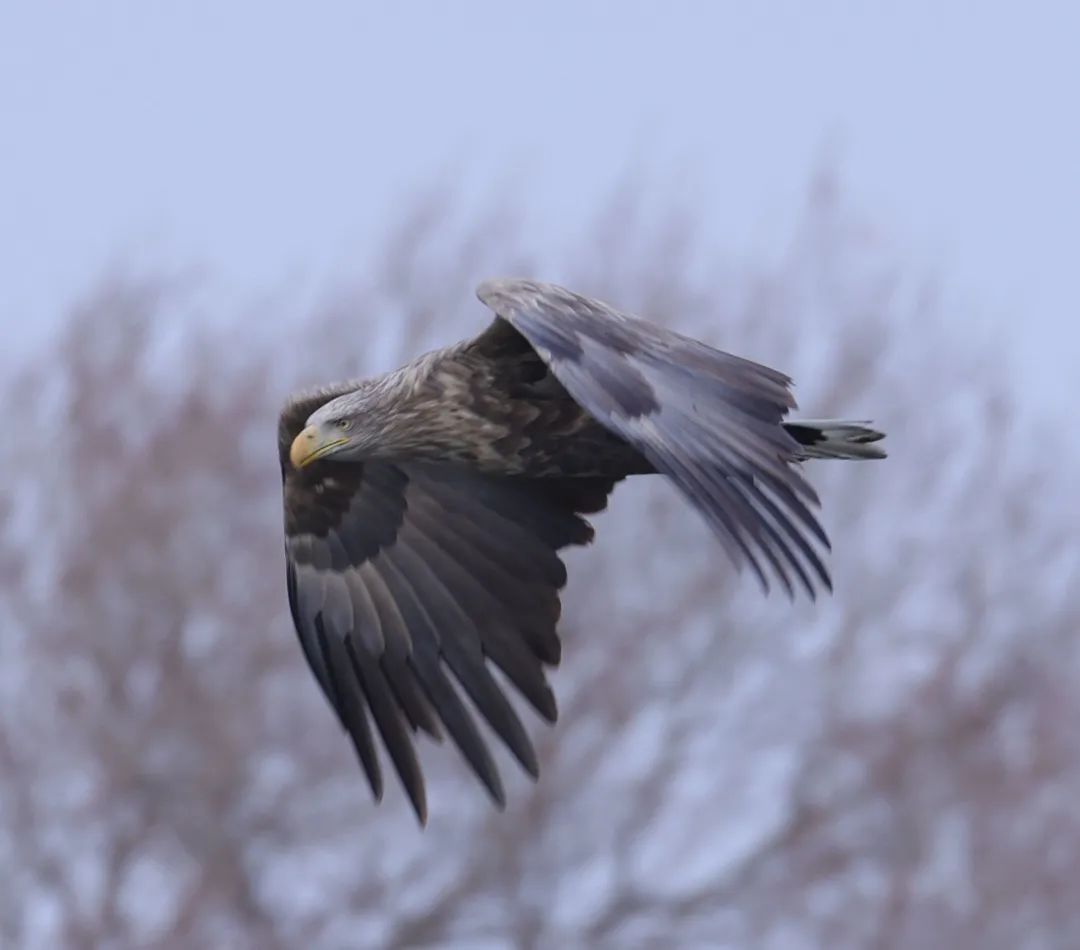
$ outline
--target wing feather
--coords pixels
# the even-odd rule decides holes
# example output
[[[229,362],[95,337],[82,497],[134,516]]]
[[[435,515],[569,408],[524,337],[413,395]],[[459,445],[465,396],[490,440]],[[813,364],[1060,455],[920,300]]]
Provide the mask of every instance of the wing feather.
[[[783,428],[782,419],[795,404],[786,375],[619,312],[599,302],[552,285],[520,280],[493,280],[480,285],[477,296],[530,343],[573,399],[599,422],[641,452],[655,469],[667,475],[707,520],[737,566],[749,564],[766,591],[773,577],[792,595],[795,577],[813,598],[819,586],[830,588],[829,574],[812,544],[828,545],[825,533],[805,503],[817,504],[817,496],[796,468],[800,453],[797,441]]]
[[[414,742],[418,730],[438,739],[447,733],[498,806],[505,805],[505,788],[476,716],[480,716],[532,776],[538,774],[539,763],[529,734],[492,670],[495,666],[540,714],[553,722],[557,709],[544,669],[559,660],[559,592],[567,577],[558,549],[592,539],[592,529],[580,514],[602,510],[615,479],[595,477],[569,480],[498,476],[431,464],[345,463],[317,462],[296,472],[283,456],[288,592],[293,618],[306,658],[352,741],[376,798],[383,794],[383,775],[374,743],[376,732],[421,822],[427,819],[427,796]],[[280,436],[283,447],[303,422],[298,417]]]
[[[527,771],[535,777],[538,773],[538,764],[533,746],[520,720],[486,666],[480,633],[471,617],[463,608],[451,579],[453,573],[439,547],[429,543],[403,544],[400,549],[403,561],[409,561],[409,575],[424,592],[424,601],[439,630],[454,630],[457,635],[443,638],[440,647],[449,667],[484,717]],[[414,553],[423,550],[423,556]]]
[[[438,631],[420,597],[397,562],[396,551],[392,550],[379,560],[380,573],[393,593],[394,598],[414,635],[414,648],[409,660],[420,682],[451,736],[499,807],[505,806],[505,793],[500,775],[472,717],[451,683],[442,662]]]
[[[365,698],[396,771],[421,823],[426,822],[427,808],[425,787],[413,743],[401,708],[398,704],[379,664],[378,657],[357,646],[356,641],[347,636],[344,642],[348,663]]]
[[[430,703],[408,665],[408,658],[411,652],[411,637],[400,611],[377,570],[368,562],[359,567],[358,571],[377,611],[382,628],[393,632],[384,639],[392,646],[380,656],[380,664],[384,674],[413,729],[421,729],[437,741],[441,741],[442,735],[437,716]]]
[[[521,635],[523,621],[532,622],[532,601],[517,602],[516,608],[500,601],[491,591],[506,591],[513,582],[496,562],[490,561],[448,531],[437,532],[429,512],[422,505],[411,508],[417,527],[426,532],[440,551],[440,573],[451,586],[462,610],[476,622],[481,636],[483,652],[507,675],[515,686],[540,714],[552,722],[557,716],[554,697],[537,659],[546,660],[553,648],[545,641],[535,654],[529,647],[529,642],[542,639],[542,632],[554,632],[551,621],[537,633]],[[545,601],[550,597],[548,588],[536,588],[537,595]],[[554,652],[558,651],[558,639],[552,636],[555,643]]]
[[[375,749],[373,736],[365,707],[364,699],[356,682],[350,675],[345,643],[333,634],[328,634],[320,619],[317,623],[317,640],[324,664],[328,672],[329,697],[345,729],[351,738],[376,800],[381,800],[383,793],[383,782],[381,769]]]

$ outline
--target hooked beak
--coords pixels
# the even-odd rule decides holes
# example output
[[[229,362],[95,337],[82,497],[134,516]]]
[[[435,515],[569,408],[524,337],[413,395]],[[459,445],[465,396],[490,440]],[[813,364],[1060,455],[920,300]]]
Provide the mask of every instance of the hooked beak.
[[[349,439],[340,437],[327,440],[326,436],[317,426],[309,425],[297,435],[291,444],[289,458],[294,468],[299,469],[331,453],[339,447],[347,443]]]

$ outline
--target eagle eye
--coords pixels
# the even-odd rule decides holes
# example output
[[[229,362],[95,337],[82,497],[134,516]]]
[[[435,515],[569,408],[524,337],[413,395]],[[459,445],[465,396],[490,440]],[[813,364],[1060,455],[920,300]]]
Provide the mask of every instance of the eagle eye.
[[[343,418],[336,421],[336,427],[344,431],[344,430],[348,430],[351,426],[351,420]]]

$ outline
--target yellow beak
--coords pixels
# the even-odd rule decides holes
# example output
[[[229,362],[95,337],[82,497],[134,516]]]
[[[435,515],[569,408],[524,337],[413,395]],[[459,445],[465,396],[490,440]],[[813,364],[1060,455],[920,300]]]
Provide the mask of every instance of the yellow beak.
[[[316,426],[308,426],[299,433],[291,444],[289,456],[294,468],[299,469],[328,454],[338,447],[349,441],[345,437],[326,441]]]

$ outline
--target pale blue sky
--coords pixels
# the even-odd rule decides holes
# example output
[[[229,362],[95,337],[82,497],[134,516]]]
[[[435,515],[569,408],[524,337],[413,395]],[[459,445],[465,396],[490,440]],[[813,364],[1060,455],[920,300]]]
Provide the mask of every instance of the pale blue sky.
[[[442,174],[464,168],[470,195],[490,180],[518,182],[539,230],[553,246],[577,232],[581,217],[627,169],[648,168],[653,202],[692,200],[710,221],[705,234],[720,248],[767,254],[788,238],[811,171],[824,155],[837,155],[851,201],[894,238],[902,260],[944,276],[974,335],[1004,335],[1042,400],[1063,396],[1080,361],[1080,4],[902,3],[363,3],[193,2],[6,2],[0,9],[0,309],[5,341],[29,342],[110,262],[203,264],[217,276],[224,300],[242,302],[270,289],[321,289],[362,261],[398,199]]]

